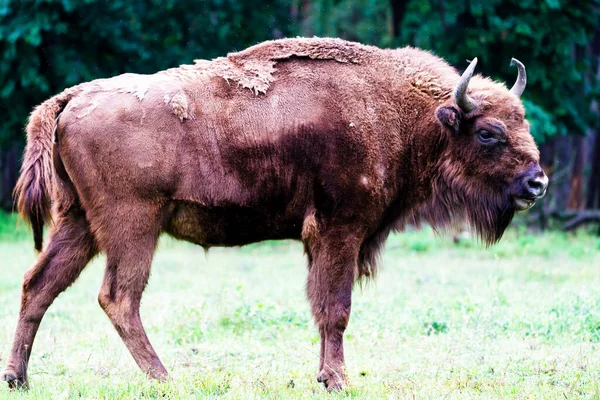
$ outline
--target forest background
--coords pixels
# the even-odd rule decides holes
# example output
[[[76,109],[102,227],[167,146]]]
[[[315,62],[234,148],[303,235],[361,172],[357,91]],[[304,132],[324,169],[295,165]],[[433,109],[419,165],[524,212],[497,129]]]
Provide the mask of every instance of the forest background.
[[[330,36],[386,47],[415,46],[432,51],[460,69],[467,66],[466,59],[479,58],[478,71],[512,86],[517,71],[508,65],[512,56],[526,64],[529,83],[523,97],[533,134],[541,150],[542,164],[551,179],[550,195],[530,214],[529,225],[540,228],[553,224],[569,230],[589,221],[600,221],[600,123],[598,102],[600,84],[600,2],[596,0],[567,1],[555,0],[427,0],[397,1],[353,0],[271,0],[258,2],[246,0],[110,0],[0,0],[0,209],[13,210],[12,190],[18,174],[25,137],[23,129],[32,107],[69,86],[98,78],[104,78],[127,72],[150,73],[201,59],[210,59],[270,39],[300,36]]]

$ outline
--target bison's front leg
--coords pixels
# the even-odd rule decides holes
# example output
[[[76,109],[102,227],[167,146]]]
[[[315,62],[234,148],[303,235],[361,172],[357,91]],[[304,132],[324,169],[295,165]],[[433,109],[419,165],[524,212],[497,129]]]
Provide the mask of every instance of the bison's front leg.
[[[347,382],[344,363],[343,336],[349,320],[351,305],[351,292],[355,276],[360,242],[342,230],[319,237],[307,246],[309,258],[309,273],[307,285],[307,294],[312,306],[312,311],[321,336],[321,353],[320,365],[317,380],[323,383],[329,389],[340,389],[346,386]]]

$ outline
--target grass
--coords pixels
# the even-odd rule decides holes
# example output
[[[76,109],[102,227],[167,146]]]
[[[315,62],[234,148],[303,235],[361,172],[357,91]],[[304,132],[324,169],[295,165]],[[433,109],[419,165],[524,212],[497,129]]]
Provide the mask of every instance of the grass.
[[[37,337],[30,365],[31,391],[11,394],[5,386],[0,386],[0,398],[31,399],[227,398],[232,399],[273,398],[446,398],[568,399],[600,397],[600,240],[587,234],[569,235],[555,231],[540,236],[516,229],[509,232],[500,244],[487,250],[472,242],[456,245],[449,240],[437,238],[429,229],[390,237],[377,281],[355,288],[352,316],[345,343],[351,388],[343,392],[328,395],[315,380],[319,345],[304,293],[306,269],[300,244],[289,242],[272,242],[235,249],[212,249],[206,259],[203,249],[164,238],[155,257],[152,276],[142,304],[142,317],[153,345],[174,378],[166,384],[146,381],[97,303],[105,259],[97,258],[70,289],[59,297],[47,313]],[[0,365],[6,364],[18,312],[21,276],[34,260],[32,241],[24,228],[14,234],[14,217],[0,216]]]

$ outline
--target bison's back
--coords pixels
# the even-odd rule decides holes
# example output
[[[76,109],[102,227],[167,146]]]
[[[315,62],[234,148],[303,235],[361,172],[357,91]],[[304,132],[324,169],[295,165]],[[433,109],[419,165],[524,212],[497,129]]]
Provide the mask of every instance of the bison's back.
[[[291,57],[278,61],[266,93],[259,93],[237,82],[201,69],[196,74],[188,68],[170,70],[153,75],[126,75],[88,83],[61,114],[59,126],[59,152],[84,206],[91,210],[105,203],[146,201],[161,204],[173,203],[172,208],[189,217],[189,210],[195,207],[197,218],[212,210],[214,215],[229,215],[232,227],[239,221],[264,220],[264,230],[278,237],[298,233],[298,227],[307,211],[314,208],[348,214],[369,207],[381,207],[383,191],[394,143],[384,139],[395,127],[389,104],[381,101],[381,79],[370,65]],[[238,238],[242,242],[250,238]]]

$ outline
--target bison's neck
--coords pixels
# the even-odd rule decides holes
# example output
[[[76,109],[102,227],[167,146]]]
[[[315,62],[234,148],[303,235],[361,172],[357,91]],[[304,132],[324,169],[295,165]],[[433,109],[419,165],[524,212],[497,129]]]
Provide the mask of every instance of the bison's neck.
[[[435,194],[434,184],[439,177],[439,162],[442,157],[448,139],[447,132],[443,130],[435,115],[436,108],[451,95],[451,82],[440,85],[441,80],[430,79],[429,84],[439,89],[432,92],[423,91],[423,87],[414,85],[412,80],[402,82],[402,86],[395,91],[403,96],[396,98],[397,110],[397,131],[393,133],[395,172],[392,184],[395,188],[395,197],[390,207],[389,219],[393,221],[394,228],[401,229],[407,224],[417,224],[423,220],[430,222],[435,221],[444,226],[449,218],[446,214],[434,216],[433,220],[429,218],[427,205],[433,203]],[[444,97],[438,97],[438,93],[444,93]]]

